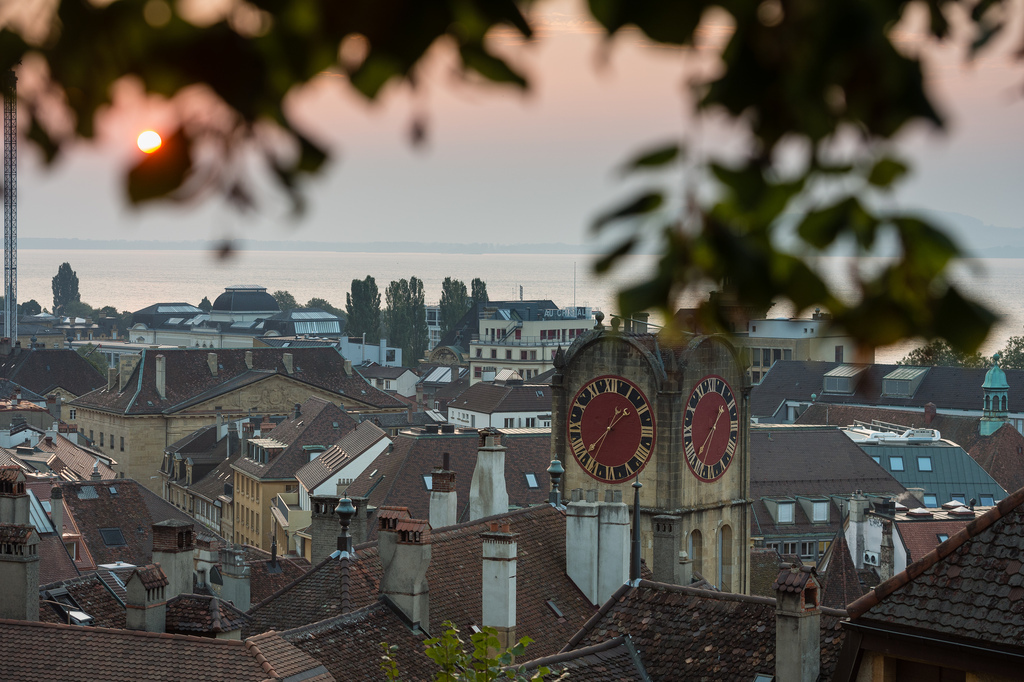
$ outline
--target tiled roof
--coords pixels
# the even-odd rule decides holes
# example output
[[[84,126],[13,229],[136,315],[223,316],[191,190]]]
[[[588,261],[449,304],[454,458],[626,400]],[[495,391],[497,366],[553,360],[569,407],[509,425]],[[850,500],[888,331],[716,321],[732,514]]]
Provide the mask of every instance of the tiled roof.
[[[166,631],[181,634],[199,634],[212,636],[218,633],[240,630],[249,620],[248,616],[228,602],[211,595],[183,594],[168,600],[166,611]]]
[[[776,497],[851,495],[855,490],[899,496],[906,493],[906,489],[836,427],[761,426],[752,428],[750,436],[751,467],[750,482],[755,516],[751,532],[755,535],[770,534],[835,533],[839,527],[840,513],[834,502],[830,502],[829,523],[812,523],[799,503],[794,506],[794,523],[777,525],[762,497]]]
[[[152,524],[174,518],[196,526],[194,520],[130,478],[104,481],[60,482],[65,505],[82,535],[84,541],[97,564],[108,564],[120,561],[137,565],[145,565],[152,562]],[[108,545],[100,533],[100,529],[115,528],[121,531],[124,545]]]
[[[934,549],[940,543],[939,534],[944,535],[948,538],[953,536],[974,520],[974,516],[969,518],[928,520],[896,521],[894,525],[907,550],[907,565],[922,558]]]
[[[0,658],[3,662],[4,676],[9,679],[54,679],[74,681],[136,682],[143,670],[146,681],[179,682],[183,677],[198,682],[220,682],[224,680],[259,682],[274,677],[275,651],[271,648],[271,657],[246,642],[200,637],[11,620],[0,620]]]
[[[397,379],[410,371],[414,375],[417,373],[411,369],[406,367],[384,366],[376,365],[360,366],[353,367],[359,374],[365,378]]]
[[[821,602],[823,606],[839,609],[845,609],[848,605],[865,594],[866,589],[861,583],[859,574],[853,562],[851,553],[843,532],[839,532],[829,547],[827,569],[821,580]]]
[[[237,469],[261,479],[293,479],[299,469],[309,463],[310,454],[303,446],[319,445],[326,447],[334,444],[357,427],[357,422],[344,411],[335,405],[317,397],[310,397],[301,405],[299,418],[288,418],[273,429],[270,437],[288,446],[264,465],[247,457],[238,458],[233,465]]]
[[[776,549],[763,547],[755,547],[750,550],[750,593],[756,596],[773,597],[772,585],[778,573],[779,566],[783,561]]]
[[[106,384],[106,377],[102,376],[91,363],[72,349],[24,349],[19,352],[14,352],[7,356],[0,356],[0,376],[15,382],[40,395],[45,395],[60,387],[75,396],[81,396],[97,388]]]
[[[112,458],[108,455],[88,447],[77,445],[58,433],[52,439],[42,438],[35,447],[38,451],[54,453],[47,461],[49,467],[65,480],[90,480],[95,466],[103,479],[111,479],[116,477],[116,473],[108,463]]]
[[[811,394],[816,394],[818,402],[835,404],[873,405],[895,408],[921,409],[931,401],[941,410],[981,410],[983,405],[982,387],[988,368],[930,367],[913,396],[909,398],[882,396],[882,378],[900,366],[894,365],[869,364],[862,375],[854,393],[849,395],[823,392],[823,378],[825,373],[839,366],[837,363],[812,361],[777,361],[751,393],[751,415],[758,417],[769,417],[775,414],[781,404],[786,400],[798,400],[811,403]],[[1005,373],[1009,385],[1008,403],[1012,409],[1024,405],[1024,370],[1006,369]]]
[[[430,633],[438,633],[443,620],[451,620],[459,629],[480,621],[481,615],[482,532],[488,529],[490,520],[507,520],[511,525],[511,532],[518,533],[517,594],[517,637],[528,636],[536,641],[530,648],[531,654],[541,656],[552,654],[594,613],[594,609],[565,573],[565,513],[547,504],[477,521],[432,531],[432,559],[427,574],[430,593]],[[328,558],[292,584],[250,610],[253,619],[252,632],[293,628],[340,615],[339,561]],[[358,609],[376,603],[382,568],[375,543],[356,548],[359,560],[349,565],[349,593],[353,608]],[[548,604],[552,600],[563,615],[558,617]]]
[[[1024,633],[1024,571],[1021,559],[1024,553],[1024,488],[1015,492],[920,559],[849,606],[850,619],[854,622],[876,622],[889,627],[921,629],[971,642],[986,648],[993,646],[1011,648],[1019,654]]]
[[[560,673],[568,673],[570,679],[584,679],[590,682],[607,682],[626,681],[649,682],[650,678],[647,674],[639,653],[628,636],[619,636],[602,643],[538,659],[521,664],[517,663],[514,667],[530,672],[546,666],[551,671],[549,679],[555,679]]]
[[[346,374],[343,358],[335,348],[254,348],[250,349],[218,349],[216,353],[218,365],[217,377],[213,376],[207,363],[208,351],[203,349],[162,349],[158,351],[143,350],[141,360],[127,381],[123,392],[116,387],[109,392],[105,386],[74,401],[75,405],[124,414],[154,414],[173,413],[197,402],[210,399],[240,387],[278,375],[339,395],[372,409],[402,408],[403,404],[387,394],[371,386],[359,376]],[[166,365],[166,399],[161,399],[156,390],[156,355],[164,355]],[[294,373],[289,374],[283,363],[283,355],[291,353]],[[252,354],[253,368],[249,369],[245,363],[246,352]]]
[[[504,412],[550,412],[552,401],[551,387],[543,385],[500,385],[487,382],[478,382],[464,391],[454,400],[448,403],[449,408],[454,407],[485,414]]]
[[[45,532],[39,536],[40,541],[37,547],[37,553],[39,557],[39,578],[40,584],[44,584],[72,578],[78,575],[79,571],[64,545],[62,540],[55,532]]]
[[[246,647],[257,661],[261,661],[269,677],[274,679],[301,680],[311,682],[327,682],[336,680],[319,661],[309,656],[292,645],[275,633],[268,633],[246,640]],[[337,679],[345,680],[350,678],[345,676]]]
[[[477,459],[479,437],[476,431],[447,434],[428,434],[402,431],[395,439],[392,448],[379,456],[348,487],[349,496],[369,496],[369,506],[399,505],[408,507],[413,518],[429,518],[429,495],[424,478],[442,463],[444,452],[450,453],[449,471],[455,471],[459,521],[468,519],[470,486]],[[522,507],[546,502],[551,485],[547,471],[551,456],[550,431],[538,430],[530,433],[501,436],[501,444],[507,448],[505,456],[505,476],[510,505]],[[537,487],[529,487],[526,473],[534,474]]]
[[[148,590],[167,586],[169,583],[166,575],[159,564],[149,564],[151,565],[141,566],[136,568],[131,575],[138,575],[144,588]]]
[[[627,635],[631,637],[651,678],[657,680],[681,679],[750,682],[757,673],[771,675],[775,673],[776,616],[774,599],[708,591],[641,580],[637,588],[625,584],[570,641],[563,652],[605,642],[609,639]],[[844,635],[840,622],[845,613],[824,608],[821,618],[821,673],[823,679],[830,679],[836,664]]]
[[[126,628],[126,611],[123,603],[105,583],[100,574],[107,571],[93,572],[71,579],[40,585],[40,600],[50,599],[47,592],[65,589],[82,611],[92,617],[94,626],[105,628]],[[42,600],[39,606],[40,621],[55,623],[65,623],[62,613],[58,613],[59,607]]]
[[[806,409],[796,421],[801,424],[815,424],[829,422],[842,426],[853,425],[856,420],[869,423],[875,420],[909,428],[929,428],[938,430],[943,438],[959,445],[1006,491],[1012,491],[1024,487],[1024,467],[1018,465],[1024,452],[1024,436],[1010,424],[1005,425],[989,436],[983,436],[980,432],[980,417],[936,414],[930,422],[926,421],[923,409],[905,410],[860,406],[815,404]]]
[[[270,553],[249,545],[242,545],[245,561],[250,570],[250,600],[253,605],[268,598],[284,587],[292,583],[304,574],[311,568],[311,563],[304,558],[291,556],[278,556],[278,564],[281,570],[268,570],[271,557]]]
[[[433,672],[438,668],[425,654],[423,641],[426,637],[414,633],[388,605],[375,601],[350,613],[277,633],[280,637],[319,661],[339,680],[372,680],[381,678],[380,664],[382,652],[380,644],[384,642],[399,647],[393,655],[405,681],[425,681],[433,680]]]
[[[371,421],[363,421],[329,448],[300,468],[295,475],[307,490],[313,490],[338,471],[346,464],[386,436],[385,432]]]

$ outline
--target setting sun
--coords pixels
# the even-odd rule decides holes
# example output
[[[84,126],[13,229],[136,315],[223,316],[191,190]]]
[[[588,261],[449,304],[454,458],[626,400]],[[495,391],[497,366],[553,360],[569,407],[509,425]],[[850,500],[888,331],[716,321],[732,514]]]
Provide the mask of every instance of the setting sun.
[[[144,153],[151,153],[159,149],[162,143],[160,135],[154,131],[148,130],[143,132],[138,136],[137,141],[138,146]]]

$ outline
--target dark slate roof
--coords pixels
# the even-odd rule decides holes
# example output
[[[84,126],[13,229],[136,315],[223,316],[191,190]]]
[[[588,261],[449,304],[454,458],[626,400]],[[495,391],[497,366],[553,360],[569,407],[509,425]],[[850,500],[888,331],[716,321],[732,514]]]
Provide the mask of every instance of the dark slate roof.
[[[491,520],[508,521],[513,533],[518,533],[517,592],[517,637],[528,636],[535,640],[529,650],[533,656],[552,655],[596,611],[565,573],[565,513],[547,504],[473,522],[431,531],[432,559],[427,574],[430,593],[430,633],[439,633],[443,621],[450,620],[460,629],[480,621],[481,615],[482,532],[489,529]],[[253,606],[249,613],[253,617],[252,632],[294,628],[340,615],[340,562],[329,557],[299,579],[270,598]],[[357,547],[358,560],[349,565],[349,598],[354,610],[377,603],[381,570],[376,542]],[[560,619],[547,604],[551,599],[563,615]],[[378,654],[380,650],[374,648],[365,655]]]
[[[23,349],[4,356],[0,356],[0,377],[13,381],[40,395],[47,395],[59,387],[76,396],[81,396],[106,384],[106,377],[102,375],[87,360],[71,349]]]
[[[249,617],[243,612],[234,607],[231,603],[211,595],[183,594],[168,600],[166,610],[166,631],[171,633],[213,636],[219,633],[239,630],[249,621]]]
[[[401,672],[402,679],[416,682],[433,680],[433,674],[438,668],[425,654],[423,641],[427,638],[420,634],[414,634],[401,618],[388,606],[379,601],[349,613],[277,633],[283,639],[320,662],[339,680],[373,680],[381,678],[380,662],[382,653],[380,644],[384,642],[398,647],[393,656]]]
[[[841,363],[813,361],[780,361],[775,363],[759,385],[754,387],[751,394],[751,415],[757,417],[771,417],[785,400],[797,400],[811,402],[811,394],[817,394],[817,401],[838,404],[872,405],[911,409],[921,409],[931,401],[941,410],[981,410],[983,405],[982,387],[988,368],[930,367],[912,398],[881,396],[882,378],[900,366],[869,364],[861,377],[854,393],[850,395],[823,392],[823,375]],[[1005,374],[1009,385],[1008,404],[1012,412],[1024,406],[1024,370],[1006,369]]]
[[[0,399],[9,400],[20,395],[23,400],[30,401],[34,403],[38,403],[45,399],[43,396],[39,395],[15,382],[9,380],[5,378],[0,378]]]
[[[906,494],[906,489],[836,427],[754,426],[750,434],[751,469],[750,482],[755,517],[751,531],[754,535],[824,533],[835,535],[841,521],[839,509],[834,502],[830,507],[829,523],[812,523],[800,504],[796,504],[793,524],[775,524],[763,497],[827,496],[848,496],[858,489],[868,493],[898,496]]]
[[[702,590],[642,580],[636,588],[625,584],[602,606],[600,610],[569,642],[563,652],[605,642],[609,639],[627,635],[631,637],[651,678],[657,680],[675,679],[750,682],[758,672],[771,676],[775,673],[776,616],[774,599]],[[839,623],[846,613],[824,608],[821,618],[821,677],[831,679],[845,635]]]
[[[485,414],[500,412],[551,412],[552,396],[550,386],[540,385],[500,385],[487,382],[478,382],[464,391],[454,400],[448,403],[448,408],[455,407]]]
[[[268,647],[264,650],[261,640],[247,642],[119,629],[85,627],[0,619],[0,654],[6,679],[38,679],[42,676],[73,682],[100,679],[110,682],[136,682],[143,670],[146,680],[176,682],[184,676],[197,682],[231,680],[257,682],[278,676],[274,665],[291,662],[298,653],[284,652]],[[317,666],[315,661],[308,661],[307,670],[314,671]],[[333,677],[303,677],[312,680],[333,679]]]
[[[859,598],[866,592],[866,588],[862,583],[858,572],[854,564],[849,546],[846,541],[844,533],[840,532],[831,544],[828,550],[828,557],[827,570],[821,581],[821,602],[823,606],[839,609],[846,609],[847,605]]]
[[[569,677],[575,679],[584,679],[590,682],[607,682],[626,681],[649,682],[651,678],[647,674],[639,653],[628,636],[619,636],[602,643],[515,665],[526,671],[533,671],[546,666],[551,672],[545,679],[557,679],[560,673],[568,673]]]
[[[227,287],[224,292],[217,297],[213,303],[212,311],[231,312],[276,312],[280,310],[280,306],[274,297],[268,293],[266,288],[253,285],[236,285]]]
[[[310,397],[301,405],[299,418],[288,418],[270,432],[269,437],[286,445],[284,449],[266,463],[261,463],[247,457],[242,457],[234,461],[234,468],[261,479],[293,479],[298,470],[310,462],[310,452],[304,447],[316,445],[328,448],[356,429],[358,423],[343,410],[335,405],[317,397]]]
[[[1024,563],[1024,488],[1011,495],[923,557],[849,606],[852,623],[876,623],[888,628],[914,628],[986,648],[994,646],[1013,651],[1019,657],[1024,649]]]
[[[193,519],[130,478],[102,481],[60,482],[64,501],[96,564],[109,564],[121,561],[136,565],[145,565],[152,562],[152,524],[174,518],[189,523],[198,531],[209,532]],[[121,531],[125,544],[118,546],[107,546],[99,529],[115,528]]]
[[[1024,451],[1024,436],[1010,424],[1006,424],[988,437],[980,434],[980,417],[937,414],[927,422],[923,410],[896,410],[887,408],[856,406],[815,404],[807,408],[795,422],[799,424],[820,424],[828,422],[842,426],[851,426],[856,421],[869,423],[878,421],[910,428],[929,428],[938,430],[943,438],[959,445],[1006,491],[1012,491],[1024,487],[1024,467],[1019,466]]]
[[[479,441],[478,433],[474,431],[449,434],[428,434],[408,431],[397,434],[391,448],[380,455],[348,487],[349,496],[369,496],[369,506],[397,505],[407,507],[414,518],[429,518],[429,496],[423,477],[442,464],[444,452],[450,453],[450,470],[455,472],[459,521],[468,519],[470,486],[476,464]],[[510,505],[522,507],[546,502],[550,489],[550,481],[547,471],[551,458],[550,432],[537,430],[535,432],[501,436],[501,444],[507,448],[505,458],[505,479]],[[528,486],[526,473],[535,474],[537,485],[536,489]]]
[[[410,372],[415,375],[415,371],[407,367],[383,366],[375,363],[371,365],[353,367],[359,374],[365,378],[395,379],[399,378],[408,372]]]
[[[360,421],[371,421],[381,428],[394,429],[428,426],[444,423],[444,418],[440,421],[429,413],[424,411],[417,411],[410,415],[408,411],[404,412],[380,413],[375,414],[359,415]]]
[[[74,401],[75,405],[124,414],[167,414],[277,375],[339,395],[370,408],[403,408],[404,404],[382,391],[371,386],[356,374],[346,375],[343,358],[335,348],[254,348],[250,349],[177,349],[143,350],[141,359],[126,383],[124,392],[119,391],[119,385],[108,391],[103,381],[103,387]],[[161,399],[156,391],[156,355],[164,355],[166,366],[166,399]],[[208,363],[208,353],[216,353],[218,366],[217,377],[212,376]],[[294,374],[289,375],[283,363],[284,353],[292,354]],[[246,352],[252,352],[253,368],[249,369],[245,363]]]

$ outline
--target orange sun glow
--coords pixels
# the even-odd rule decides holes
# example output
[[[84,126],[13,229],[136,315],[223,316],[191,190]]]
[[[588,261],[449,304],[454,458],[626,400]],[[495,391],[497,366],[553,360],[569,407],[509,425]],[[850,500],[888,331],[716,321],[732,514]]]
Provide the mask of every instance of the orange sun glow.
[[[151,130],[143,131],[138,137],[137,140],[138,147],[144,152],[148,154],[154,152],[159,149],[162,143],[160,135],[156,132]]]

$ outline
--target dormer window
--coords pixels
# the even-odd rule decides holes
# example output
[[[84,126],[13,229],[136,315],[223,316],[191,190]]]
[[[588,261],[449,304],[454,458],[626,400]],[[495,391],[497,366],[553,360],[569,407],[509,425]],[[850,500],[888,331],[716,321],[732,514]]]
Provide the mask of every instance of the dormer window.
[[[777,522],[781,524],[786,523],[794,523],[794,512],[795,504],[792,502],[783,502],[778,505]]]
[[[813,501],[813,511],[812,522],[827,522],[829,519],[829,503],[826,501]]]

